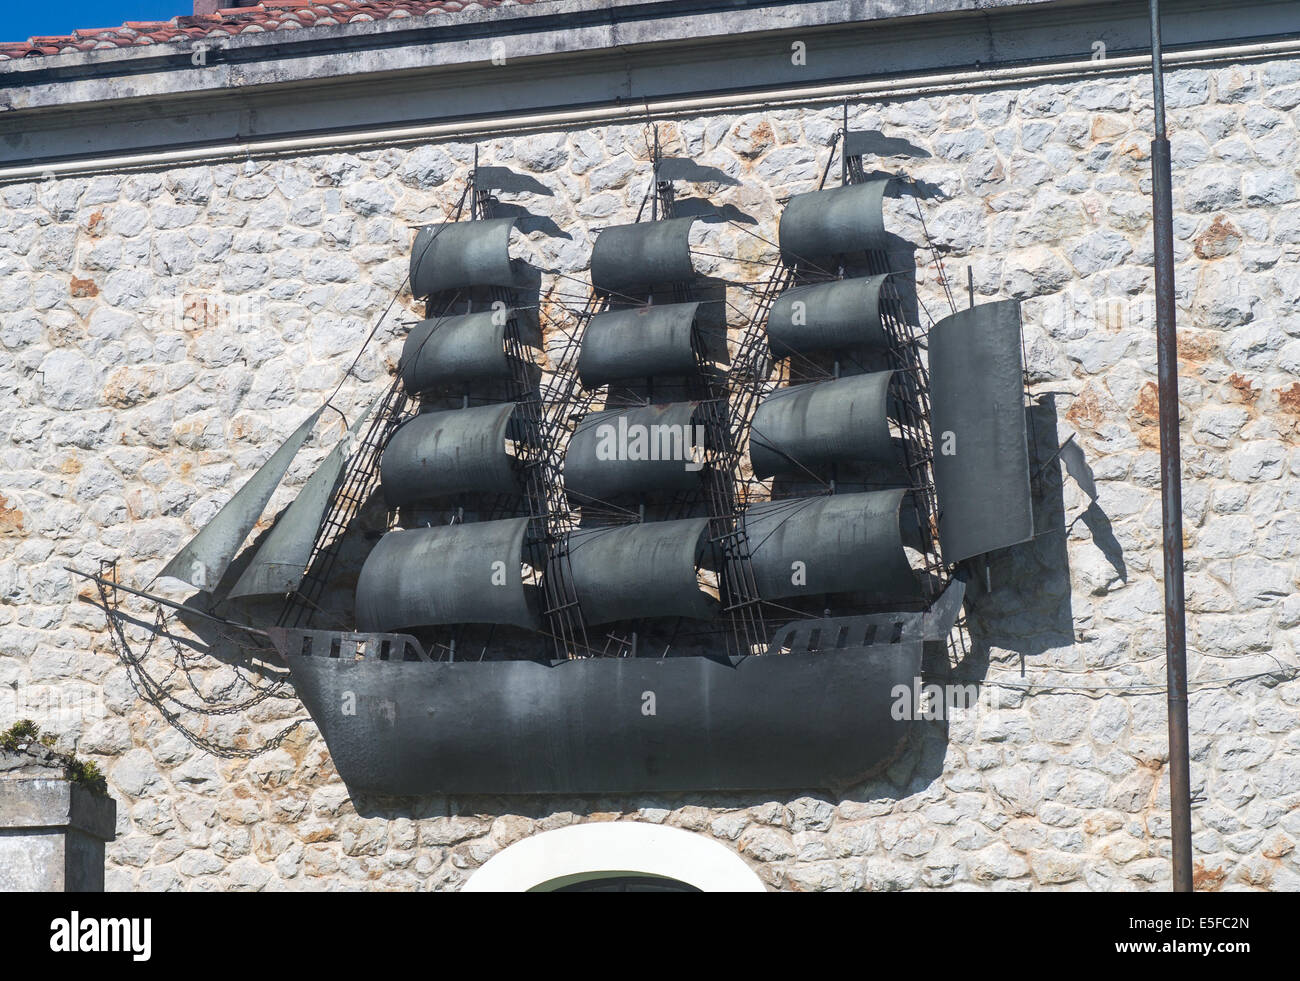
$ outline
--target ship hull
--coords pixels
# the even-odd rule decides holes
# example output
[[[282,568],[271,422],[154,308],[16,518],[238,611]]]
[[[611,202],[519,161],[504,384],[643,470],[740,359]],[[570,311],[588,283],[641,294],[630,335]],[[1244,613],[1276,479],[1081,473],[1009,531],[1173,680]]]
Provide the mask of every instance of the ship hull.
[[[920,673],[921,644],[901,643],[831,651],[715,660],[699,657],[578,659],[549,664],[528,661],[444,662],[358,659],[285,653],[294,685],[325,739],[341,777],[352,792],[402,796],[441,794],[556,794],[707,790],[832,789],[866,778],[897,756],[910,724],[896,718],[901,686],[910,694]]]

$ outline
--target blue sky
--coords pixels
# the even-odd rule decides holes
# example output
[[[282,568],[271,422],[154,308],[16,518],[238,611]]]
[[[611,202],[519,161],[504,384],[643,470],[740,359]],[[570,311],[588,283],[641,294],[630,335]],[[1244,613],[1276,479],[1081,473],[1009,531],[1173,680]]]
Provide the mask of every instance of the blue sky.
[[[177,15],[187,15],[193,12],[193,0],[56,0],[42,3],[29,1],[7,5],[0,23],[0,41],[18,41],[39,35],[65,35],[75,29],[114,26],[130,21],[149,20],[166,20]]]

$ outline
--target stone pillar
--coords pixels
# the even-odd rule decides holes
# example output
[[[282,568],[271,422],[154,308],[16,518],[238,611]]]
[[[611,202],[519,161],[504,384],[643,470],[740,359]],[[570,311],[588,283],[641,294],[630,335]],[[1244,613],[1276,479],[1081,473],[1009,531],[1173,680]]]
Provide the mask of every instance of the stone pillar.
[[[66,778],[60,770],[46,767],[0,765],[0,893],[19,891],[104,891],[104,845],[115,837],[116,801]],[[1,763],[14,764],[13,754],[0,750]]]

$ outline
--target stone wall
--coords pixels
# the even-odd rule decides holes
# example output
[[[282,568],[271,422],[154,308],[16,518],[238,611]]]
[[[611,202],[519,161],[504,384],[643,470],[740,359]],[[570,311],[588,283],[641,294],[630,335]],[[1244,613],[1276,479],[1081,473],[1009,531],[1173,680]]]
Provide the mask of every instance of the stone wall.
[[[1048,447],[1074,433],[1098,481],[1095,506],[1051,465],[1043,476],[1047,532],[992,561],[993,594],[977,597],[950,679],[982,681],[979,704],[918,725],[919,737],[879,780],[838,793],[700,794],[638,798],[351,800],[310,722],[251,762],[198,751],[139,699],[108,646],[103,618],[63,566],[120,557],[123,581],[142,585],[337,383],[361,340],[404,278],[412,225],[442,218],[461,192],[473,150],[463,142],[14,184],[0,189],[0,692],[6,714],[46,699],[63,748],[98,761],[122,807],[108,857],[108,889],[455,889],[489,856],[531,832],[581,821],[636,820],[677,825],[732,845],[775,889],[1151,889],[1169,886],[1158,459],[1149,195],[1150,80],[1138,74],[853,106],[852,123],[909,139],[934,154],[906,168],[944,193],[923,207],[960,304],[968,266],[980,297],[1024,299],[1028,361],[1037,401],[1035,442]],[[1167,89],[1173,145],[1181,355],[1196,873],[1199,888],[1300,889],[1300,689],[1294,652],[1300,621],[1296,560],[1300,542],[1300,265],[1300,60],[1171,72]],[[571,237],[530,236],[543,263],[581,278],[595,228],[632,219],[645,186],[646,134],[640,125],[549,132],[480,143],[482,159],[536,175],[556,196],[523,201]],[[756,219],[760,236],[774,240],[780,198],[815,186],[841,109],[815,105],[765,113],[687,117],[664,126],[666,146],[739,177],[742,187],[706,186],[701,192]],[[746,261],[697,260],[703,271],[746,284],[762,281],[775,250],[731,223],[698,226],[698,247]],[[406,295],[338,400],[345,412],[384,386],[414,305]],[[258,746],[298,714],[293,700],[269,699],[243,715],[208,718],[202,732],[225,747]],[[932,256],[917,252],[919,295],[932,316],[948,309]],[[232,668],[196,658],[193,678],[209,694],[232,682]],[[891,229],[920,242],[914,203],[890,201]],[[331,430],[272,503],[281,507],[334,439]],[[161,677],[171,654],[160,641],[148,662]],[[550,278],[558,294],[584,292],[572,279]],[[730,298],[742,312],[750,294],[733,288]]]

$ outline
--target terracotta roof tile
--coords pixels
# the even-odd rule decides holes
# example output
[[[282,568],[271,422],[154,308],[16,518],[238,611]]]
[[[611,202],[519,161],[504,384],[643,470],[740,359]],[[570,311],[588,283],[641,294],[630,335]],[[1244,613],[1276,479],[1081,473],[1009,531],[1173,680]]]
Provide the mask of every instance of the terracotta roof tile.
[[[78,29],[69,35],[32,37],[26,41],[0,42],[0,61],[80,51],[125,47],[281,30],[418,17],[435,14],[454,13],[470,8],[493,9],[502,5],[531,4],[541,0],[375,0],[264,0],[255,6],[223,9],[208,15],[183,14],[166,21],[134,21],[115,27]]]

